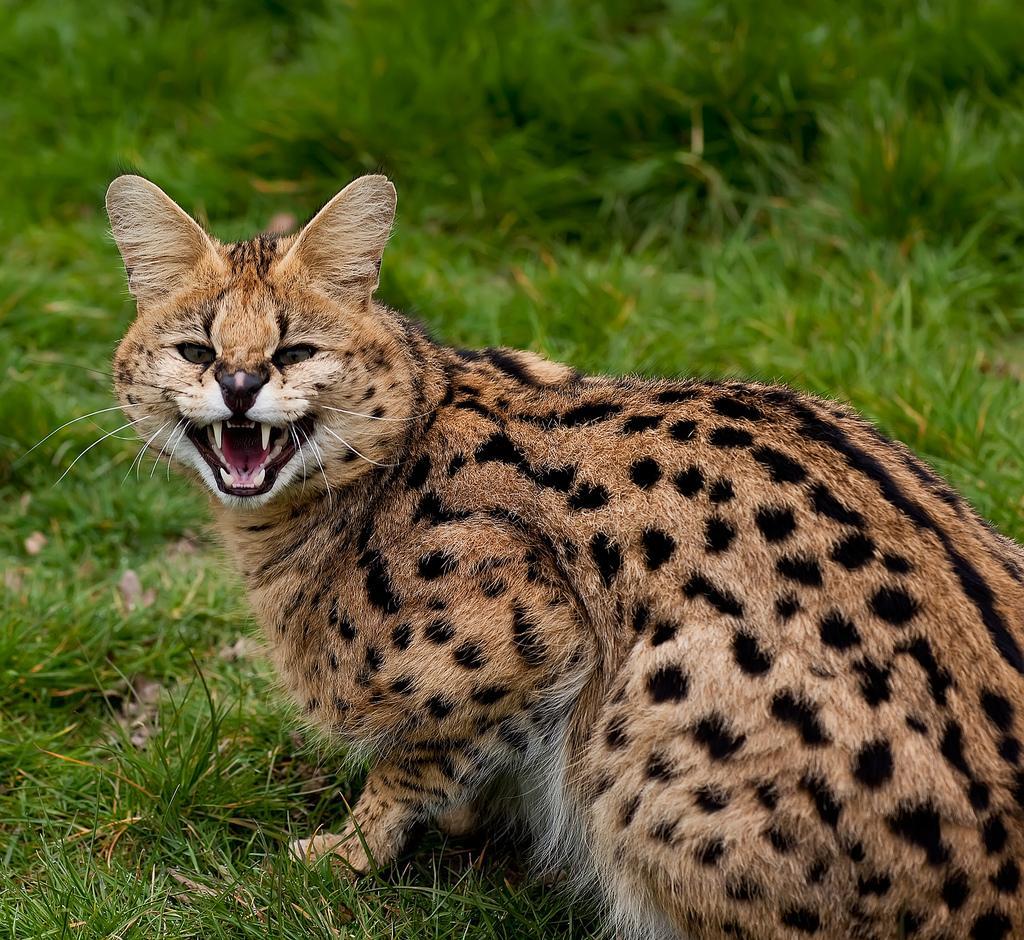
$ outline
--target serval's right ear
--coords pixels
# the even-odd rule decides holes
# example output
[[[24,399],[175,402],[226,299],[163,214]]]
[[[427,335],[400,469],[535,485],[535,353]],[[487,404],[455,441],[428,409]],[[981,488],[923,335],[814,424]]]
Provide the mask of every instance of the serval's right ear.
[[[122,175],[111,183],[106,194],[106,207],[113,234],[126,268],[129,289],[141,306],[159,302],[186,286],[188,277],[205,259],[218,266],[223,266],[214,242],[200,226],[156,185],[138,175]]]

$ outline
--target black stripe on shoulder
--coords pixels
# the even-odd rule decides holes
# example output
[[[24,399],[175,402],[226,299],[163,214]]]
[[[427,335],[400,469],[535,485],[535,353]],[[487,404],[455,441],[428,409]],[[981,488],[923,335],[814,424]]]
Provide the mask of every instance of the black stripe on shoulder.
[[[536,378],[514,354],[499,348],[488,348],[482,351],[484,356],[499,370],[521,384],[533,388],[542,387],[542,383]]]

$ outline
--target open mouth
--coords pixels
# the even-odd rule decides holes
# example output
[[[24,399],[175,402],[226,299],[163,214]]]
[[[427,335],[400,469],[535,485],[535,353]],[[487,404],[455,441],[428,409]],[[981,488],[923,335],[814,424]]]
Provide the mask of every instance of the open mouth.
[[[274,485],[279,471],[297,452],[300,433],[306,437],[312,432],[313,419],[308,416],[283,428],[242,418],[216,422],[203,426],[190,425],[186,433],[201,455],[210,467],[221,491],[234,496],[254,496],[268,492]]]

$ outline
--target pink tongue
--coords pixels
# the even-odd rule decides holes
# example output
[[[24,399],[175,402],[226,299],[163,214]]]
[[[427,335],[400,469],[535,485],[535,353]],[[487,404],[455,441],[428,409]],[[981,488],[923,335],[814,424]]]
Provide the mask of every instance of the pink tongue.
[[[264,451],[261,441],[260,428],[232,428],[224,426],[221,449],[230,470],[237,483],[247,482],[261,467],[269,453],[269,447]]]

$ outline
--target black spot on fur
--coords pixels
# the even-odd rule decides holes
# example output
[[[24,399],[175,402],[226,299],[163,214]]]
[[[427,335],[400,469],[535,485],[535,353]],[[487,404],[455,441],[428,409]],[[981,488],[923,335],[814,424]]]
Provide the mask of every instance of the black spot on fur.
[[[702,472],[696,467],[692,466],[677,474],[674,479],[674,483],[678,491],[684,496],[688,498],[693,498],[700,492],[704,485],[704,478]]]
[[[994,815],[985,822],[982,829],[982,841],[987,853],[991,855],[998,854],[1004,850],[1008,837],[1008,832],[1000,816]]]
[[[820,482],[814,485],[810,495],[811,505],[815,512],[841,524],[858,527],[863,527],[865,523],[864,517],[857,511],[844,506],[824,484]]]
[[[622,553],[620,547],[603,532],[596,532],[592,538],[590,544],[590,551],[605,587],[609,587],[622,566]]]
[[[716,587],[702,575],[694,574],[684,586],[683,592],[686,597],[692,599],[698,597],[702,597],[717,610],[723,614],[736,617],[743,617],[743,606],[737,599],[730,594]]]
[[[460,453],[453,456],[449,462],[447,469],[447,473],[449,477],[453,477],[464,467],[467,462],[467,459],[465,455]]]
[[[927,862],[934,867],[944,864],[949,861],[949,851],[941,838],[941,821],[938,813],[932,804],[926,802],[920,804],[902,806],[886,820],[891,831],[904,840],[924,850]]]
[[[737,881],[730,881],[726,883],[726,893],[731,899],[743,902],[747,902],[761,897],[764,893],[757,884],[747,879],[741,879]]]
[[[919,608],[918,602],[900,587],[883,586],[871,598],[870,605],[873,612],[881,619],[895,626],[900,626],[906,623],[914,617]]]
[[[744,429],[726,426],[713,429],[708,440],[712,446],[723,448],[742,448],[751,446],[753,442],[753,435]]]
[[[459,646],[453,653],[453,658],[456,663],[465,668],[473,670],[481,668],[485,664],[485,660],[481,646],[477,643],[472,641],[466,641]]]
[[[968,787],[968,798],[972,806],[975,810],[982,811],[987,810],[990,804],[990,790],[987,784],[977,781],[972,781]]]
[[[402,676],[392,681],[390,688],[393,693],[405,696],[412,693],[415,689],[415,679],[411,676]]]
[[[941,895],[945,904],[950,911],[957,911],[963,906],[970,894],[969,882],[966,874],[961,871],[955,871],[944,881],[941,891]]]
[[[442,720],[452,712],[455,706],[452,701],[441,695],[434,695],[426,700],[427,707],[433,717],[438,720]]]
[[[532,479],[540,486],[563,492],[569,492],[576,478],[577,467],[569,466],[539,469],[532,472]]]
[[[688,388],[676,388],[662,391],[657,396],[657,401],[662,404],[671,404],[680,403],[691,400],[697,397],[699,393],[696,389]]]
[[[755,449],[751,452],[754,459],[767,470],[772,481],[776,483],[800,483],[806,478],[806,470],[795,460],[781,452],[769,447],[762,446]]]
[[[412,638],[412,629],[410,623],[401,623],[394,628],[391,635],[392,644],[399,650],[404,650],[409,646]]]
[[[698,742],[706,747],[711,758],[715,760],[725,760],[732,756],[744,745],[746,738],[745,734],[738,734],[734,732],[722,715],[716,712],[711,712],[697,722],[693,728],[694,737]]]
[[[781,920],[784,925],[804,933],[811,934],[817,933],[821,927],[819,915],[810,908],[802,907],[793,907],[782,911]]]
[[[1021,748],[1019,740],[1015,737],[1007,735],[1003,737],[998,746],[998,752],[1001,758],[1009,764],[1015,765],[1019,762]]]
[[[458,561],[451,553],[441,550],[436,550],[424,554],[418,560],[418,571],[419,577],[425,580],[434,580],[455,571],[458,565]]]
[[[696,857],[699,863],[704,866],[713,866],[718,863],[725,853],[725,841],[721,838],[712,838],[699,846],[696,853]]]
[[[578,406],[563,414],[559,420],[561,426],[570,427],[593,424],[609,419],[619,414],[622,410],[622,406],[611,402],[597,402]]]
[[[923,637],[919,637],[905,645],[897,648],[896,652],[908,654],[915,659],[928,676],[929,689],[933,699],[937,704],[944,707],[947,701],[946,693],[953,683],[952,678],[948,670],[939,666],[935,658],[928,640]]]
[[[734,499],[735,492],[731,481],[725,478],[720,478],[712,483],[708,491],[709,501],[713,504],[718,505],[727,503]]]
[[[619,820],[622,828],[628,827],[634,818],[640,802],[640,795],[636,795],[621,806]]]
[[[891,887],[891,879],[888,875],[882,874],[865,875],[858,876],[858,886],[857,884],[858,895],[862,897],[871,896],[883,897],[887,894]]]
[[[712,406],[716,413],[724,417],[749,420],[758,420],[762,418],[763,414],[760,409],[753,405],[731,397],[723,396],[717,398],[712,402]]]
[[[1020,871],[1016,862],[1011,859],[1006,859],[990,880],[998,892],[1006,894],[1012,894],[1017,892],[1020,882]]]
[[[769,827],[762,832],[762,836],[770,843],[775,850],[781,854],[786,854],[792,851],[795,841],[791,835],[773,825]]]
[[[853,771],[854,777],[865,786],[871,789],[877,789],[881,787],[891,779],[893,774],[893,759],[891,749],[888,741],[884,739],[878,739],[862,746],[854,758]]]
[[[472,691],[471,698],[475,703],[483,705],[490,705],[499,701],[508,695],[510,690],[507,687],[499,685],[489,685],[478,687]]]
[[[678,420],[671,425],[668,429],[669,434],[673,440],[681,443],[685,443],[694,439],[697,426],[696,422],[691,420]]]
[[[636,607],[633,614],[632,625],[634,632],[638,634],[642,634],[646,628],[650,617],[650,609],[648,605],[641,602]]]
[[[517,604],[513,611],[513,644],[517,653],[527,666],[536,667],[542,664],[546,656],[546,648],[539,634],[537,626],[527,615],[525,610]]]
[[[948,720],[945,726],[940,744],[940,750],[945,759],[956,769],[967,777],[972,775],[963,752],[963,735],[961,726],[954,720]]]
[[[728,549],[736,535],[736,530],[733,525],[717,516],[712,516],[706,520],[705,535],[705,542],[707,550],[712,553],[722,553]]]
[[[971,934],[972,940],[1003,940],[1012,932],[1012,923],[1009,917],[1001,911],[990,910],[976,919],[972,927]]]
[[[778,801],[778,793],[773,783],[769,781],[762,781],[757,784],[755,788],[755,793],[760,804],[765,808],[769,810],[773,810],[777,807]]]
[[[659,529],[649,528],[642,533],[642,541],[645,563],[648,570],[655,571],[670,559],[676,547],[675,540],[667,533]]]
[[[984,689],[981,694],[980,700],[984,711],[989,720],[999,731],[1006,732],[1011,729],[1014,718],[1014,709],[1012,703],[1002,695],[989,689]]]
[[[600,509],[608,504],[610,497],[607,489],[602,484],[594,484],[584,481],[569,498],[568,502],[569,508],[575,511],[587,511]]]
[[[801,781],[800,785],[812,798],[819,816],[824,823],[832,828],[836,828],[842,812],[842,805],[837,799],[828,785],[821,777],[808,774]]]
[[[675,822],[661,821],[654,825],[649,831],[649,835],[652,840],[658,841],[668,845],[672,844],[677,823]]]
[[[792,535],[796,528],[796,523],[794,515],[790,509],[783,507],[761,507],[755,517],[756,524],[766,541],[772,543],[784,541]]]
[[[683,700],[688,694],[689,682],[688,678],[681,668],[675,665],[664,665],[648,676],[647,685],[648,694],[654,703],[675,702]]]
[[[521,448],[517,445],[503,432],[497,432],[478,446],[474,456],[477,463],[498,462],[505,463],[521,468],[529,465]]]
[[[440,618],[432,621],[425,629],[424,634],[426,639],[436,644],[441,645],[448,643],[455,636],[455,630],[451,622],[445,619]]]
[[[622,715],[615,715],[608,721],[605,731],[605,742],[609,749],[618,750],[626,746],[629,740],[625,730],[625,717]]]
[[[892,553],[886,553],[882,558],[883,565],[891,572],[897,574],[906,574],[912,571],[913,567],[910,561],[904,557],[900,555]]]
[[[429,474],[431,466],[430,456],[424,454],[415,463],[409,473],[407,480],[407,485],[413,489],[419,489],[425,484]]]
[[[845,651],[860,644],[861,638],[855,625],[837,610],[832,610],[820,621],[819,632],[822,643],[832,648]]]
[[[716,813],[727,807],[729,803],[729,795],[724,791],[718,788],[710,786],[702,786],[694,791],[694,798],[697,805],[703,812],[710,814]]]
[[[464,520],[471,514],[469,510],[455,510],[443,505],[438,494],[432,491],[423,493],[412,520],[416,523],[422,519],[428,520],[431,525],[436,526]]]
[[[861,568],[874,557],[875,547],[873,540],[862,533],[858,532],[845,537],[835,544],[831,553],[831,559],[849,570],[855,570]]]
[[[668,759],[662,753],[654,752],[649,755],[645,768],[645,774],[648,779],[655,780],[662,782],[667,782],[674,779],[675,773]]]
[[[819,721],[817,706],[787,689],[777,692],[772,701],[771,708],[772,715],[779,721],[792,727],[799,733],[804,743],[812,747],[822,746],[831,742]]]
[[[662,473],[658,464],[653,458],[645,457],[634,462],[631,466],[629,471],[632,482],[642,489],[647,490],[652,488],[661,479]]]
[[[625,435],[630,435],[653,429],[659,425],[663,419],[663,415],[657,414],[650,414],[646,415],[637,415],[629,418],[623,423],[622,433]]]
[[[760,645],[756,637],[748,633],[740,631],[733,635],[732,649],[735,661],[742,671],[749,675],[763,675],[772,667],[772,660],[770,656]]]
[[[785,622],[791,619],[801,608],[799,601],[793,595],[787,595],[777,599],[775,605],[776,612],[780,619]]]
[[[677,630],[677,626],[673,623],[669,621],[658,621],[653,629],[650,642],[652,647],[656,647],[665,643],[675,637]]]
[[[805,585],[817,587],[822,586],[822,576],[820,566],[815,559],[799,556],[785,556],[778,559],[776,569],[781,576]]]

